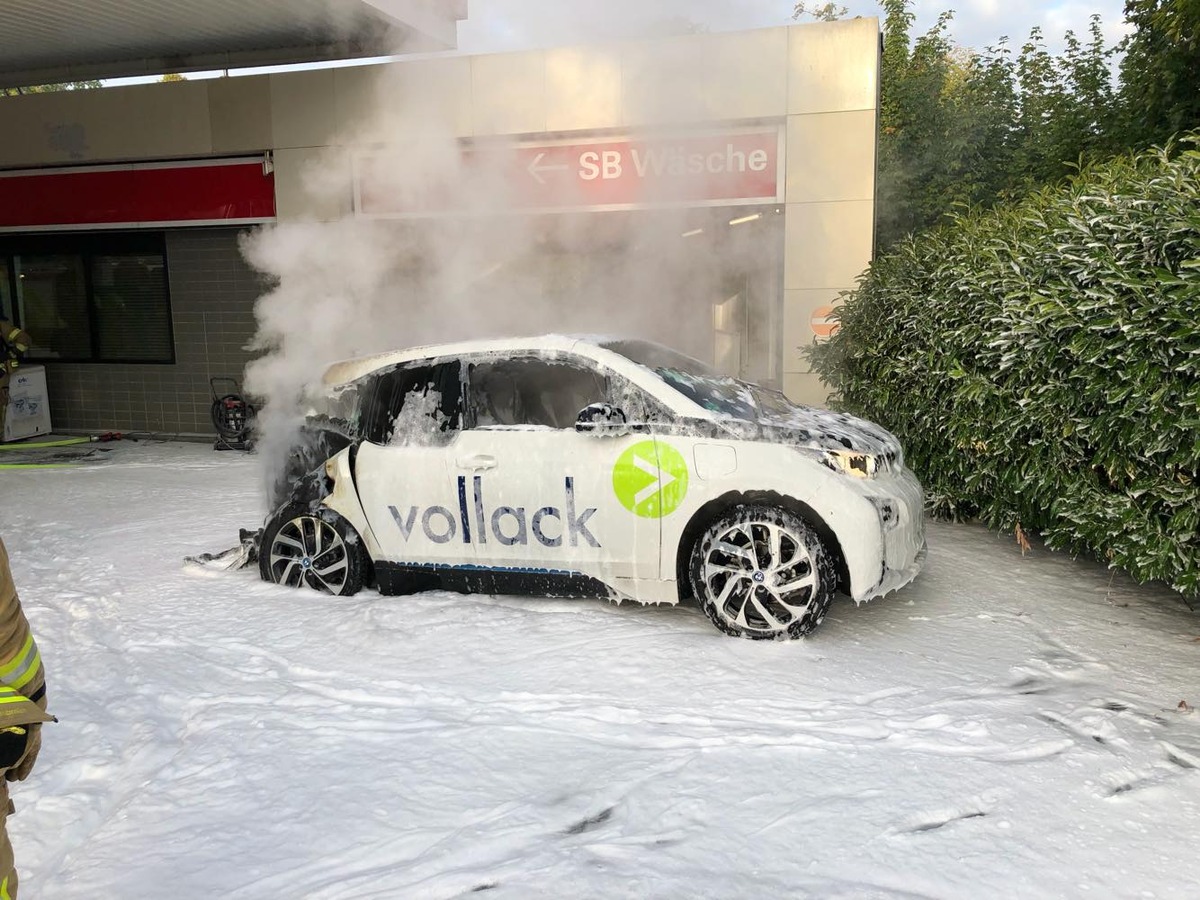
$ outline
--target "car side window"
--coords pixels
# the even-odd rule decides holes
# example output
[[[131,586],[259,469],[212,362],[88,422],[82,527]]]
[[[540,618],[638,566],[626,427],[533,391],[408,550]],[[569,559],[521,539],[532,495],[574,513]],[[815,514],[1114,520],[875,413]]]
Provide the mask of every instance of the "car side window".
[[[437,364],[400,365],[375,377],[363,390],[360,425],[364,439],[380,445],[434,445],[447,442],[455,431],[461,428],[463,398],[459,363],[453,362]]]
[[[608,380],[600,373],[573,362],[531,357],[481,361],[470,364],[468,370],[468,389],[476,428],[533,426],[557,429],[572,429],[580,411],[589,404],[606,401]]]

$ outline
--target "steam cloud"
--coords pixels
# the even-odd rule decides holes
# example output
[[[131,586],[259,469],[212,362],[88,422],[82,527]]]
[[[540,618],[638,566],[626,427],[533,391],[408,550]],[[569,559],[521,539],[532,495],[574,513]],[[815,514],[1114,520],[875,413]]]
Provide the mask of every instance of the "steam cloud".
[[[337,360],[426,343],[554,332],[620,334],[657,340],[705,360],[713,357],[713,305],[745,289],[747,278],[778,279],[781,229],[770,227],[775,207],[758,207],[764,218],[749,228],[728,228],[731,207],[531,215],[514,210],[510,167],[485,162],[463,165],[462,150],[435,64],[419,61],[376,67],[373,101],[359,118],[347,146],[330,147],[328,161],[305,172],[305,187],[318,209],[339,202],[349,190],[338,154],[368,150],[387,193],[416,204],[433,194],[456,215],[376,221],[351,214],[334,222],[294,221],[264,227],[243,238],[243,255],[274,284],[256,303],[258,331],[250,347],[262,354],[247,367],[246,390],[267,402],[260,418],[260,450],[271,478],[280,465],[326,366]],[[667,127],[681,84],[669,84],[638,97],[646,106],[640,121],[661,108]],[[671,70],[679,71],[680,54],[704,54],[703,41],[670,41]],[[485,147],[503,149],[503,139],[487,139]],[[703,226],[703,234],[682,237]]]

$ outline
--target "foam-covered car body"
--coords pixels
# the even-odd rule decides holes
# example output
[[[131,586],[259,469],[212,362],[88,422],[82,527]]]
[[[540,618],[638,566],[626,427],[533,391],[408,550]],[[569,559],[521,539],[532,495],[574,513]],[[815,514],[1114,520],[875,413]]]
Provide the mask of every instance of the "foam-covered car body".
[[[720,629],[749,637],[795,637],[813,630],[837,588],[861,602],[907,584],[919,571],[924,545],[922,492],[891,433],[852,416],[797,406],[781,394],[716,374],[696,361],[649,342],[548,336],[417,348],[334,364],[323,379],[344,412],[338,420],[317,420],[294,453],[291,475],[279,489],[262,544],[263,577],[342,593],[372,579],[385,594],[438,585],[461,590],[611,597],[668,604],[694,593]]]

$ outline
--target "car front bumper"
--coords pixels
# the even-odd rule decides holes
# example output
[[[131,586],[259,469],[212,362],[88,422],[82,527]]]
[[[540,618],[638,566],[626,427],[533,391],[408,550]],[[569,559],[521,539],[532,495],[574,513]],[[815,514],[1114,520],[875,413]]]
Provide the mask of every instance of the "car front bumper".
[[[926,556],[924,506],[924,494],[920,484],[912,473],[906,470],[885,475],[864,483],[869,500],[879,513],[882,539],[877,581],[869,585],[863,580],[852,586],[854,599],[859,602],[881,597],[910,583],[920,572]]]

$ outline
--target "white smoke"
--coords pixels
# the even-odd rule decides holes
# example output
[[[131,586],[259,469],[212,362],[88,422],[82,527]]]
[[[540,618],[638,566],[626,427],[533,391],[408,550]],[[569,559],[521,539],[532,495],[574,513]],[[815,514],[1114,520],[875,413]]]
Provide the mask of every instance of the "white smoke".
[[[242,242],[246,259],[274,283],[257,303],[258,332],[252,346],[263,354],[247,367],[246,391],[267,401],[260,420],[260,448],[270,474],[276,470],[326,365],[341,359],[425,343],[550,332],[624,334],[658,340],[702,358],[712,357],[713,304],[742,288],[736,280],[756,271],[778,279],[779,229],[770,227],[774,207],[761,207],[762,221],[749,228],[727,228],[730,207],[532,215],[515,210],[511,166],[503,163],[505,139],[488,139],[470,165],[463,164],[463,149],[437,64],[404,62],[374,68],[375,92],[343,146],[330,148],[328,161],[305,173],[314,208],[336,207],[349,192],[343,161],[345,152],[370,157],[375,186],[407,206],[435,201],[456,214],[378,221],[351,214],[332,222],[286,222],[259,229]],[[672,82],[638,97],[646,133],[655,133],[657,118],[678,118],[679,103],[671,103],[687,86]],[[705,46],[671,41],[672,67],[698,68]]]

